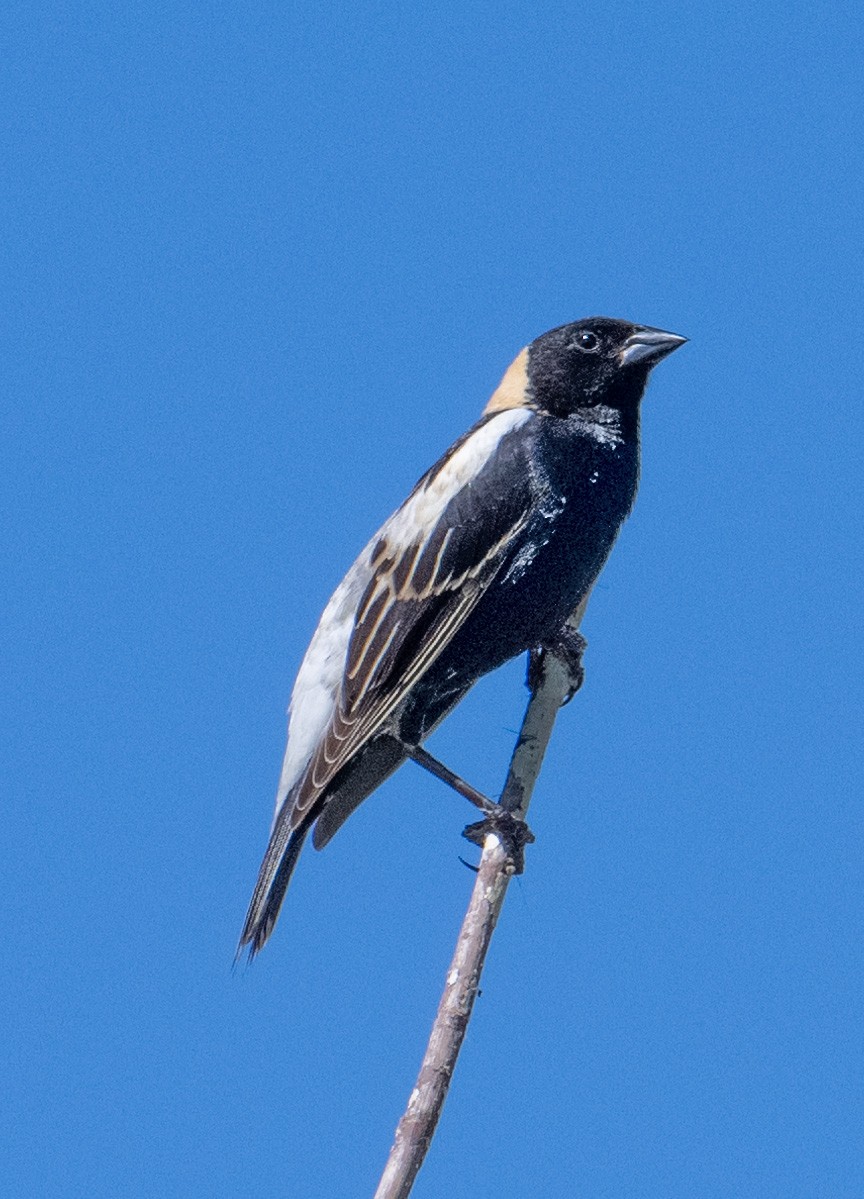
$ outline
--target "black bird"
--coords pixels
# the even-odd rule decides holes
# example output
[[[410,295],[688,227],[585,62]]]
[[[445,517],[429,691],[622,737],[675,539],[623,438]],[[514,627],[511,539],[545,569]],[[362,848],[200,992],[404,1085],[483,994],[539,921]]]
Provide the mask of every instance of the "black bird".
[[[561,326],[537,338],[516,357],[477,423],[420,479],[412,492],[361,553],[328,603],[300,668],[291,699],[288,740],[271,834],[237,950],[256,954],[271,934],[304,840],[314,825],[313,845],[322,848],[356,807],[403,763],[480,677],[522,652],[561,647],[568,616],[585,601],[634,502],[639,472],[639,405],[651,368],[687,339],[653,328],[600,317]]]

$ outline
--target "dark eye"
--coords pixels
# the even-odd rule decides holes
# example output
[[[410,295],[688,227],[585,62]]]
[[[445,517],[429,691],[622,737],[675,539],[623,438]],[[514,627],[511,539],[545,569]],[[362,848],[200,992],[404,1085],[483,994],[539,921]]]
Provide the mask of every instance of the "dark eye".
[[[594,333],[590,331],[582,331],[577,338],[577,344],[580,349],[587,352],[592,352],[598,349],[600,344],[598,336]]]

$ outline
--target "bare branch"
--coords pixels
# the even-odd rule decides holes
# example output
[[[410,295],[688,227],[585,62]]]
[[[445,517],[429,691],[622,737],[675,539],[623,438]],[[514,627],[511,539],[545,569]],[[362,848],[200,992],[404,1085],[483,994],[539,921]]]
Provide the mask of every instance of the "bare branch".
[[[434,1134],[478,991],[483,964],[515,864],[499,837],[491,834],[486,837],[477,878],[459,936],[418,1079],[396,1131],[393,1146],[374,1199],[407,1199]],[[524,820],[558,711],[571,688],[571,674],[566,664],[554,653],[545,653],[539,682],[529,701],[500,802],[520,820]]]

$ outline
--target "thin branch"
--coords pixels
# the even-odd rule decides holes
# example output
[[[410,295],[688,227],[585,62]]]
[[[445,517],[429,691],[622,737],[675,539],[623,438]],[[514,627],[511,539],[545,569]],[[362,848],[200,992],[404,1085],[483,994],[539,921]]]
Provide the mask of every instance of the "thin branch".
[[[407,1199],[435,1131],[478,991],[484,961],[509,883],[517,867],[500,837],[490,833],[485,839],[478,875],[459,936],[421,1069],[404,1113],[397,1126],[394,1143],[374,1199]],[[547,651],[543,659],[540,680],[529,701],[500,802],[519,820],[524,820],[558,711],[571,688],[571,676],[568,668],[558,656]]]

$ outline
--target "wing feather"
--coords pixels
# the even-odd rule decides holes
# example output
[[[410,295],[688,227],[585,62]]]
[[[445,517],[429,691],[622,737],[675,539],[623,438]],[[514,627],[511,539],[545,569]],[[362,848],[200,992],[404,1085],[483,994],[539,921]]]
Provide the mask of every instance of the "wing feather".
[[[404,506],[387,522],[369,553],[370,579],[360,599],[348,644],[342,681],[331,718],[292,797],[290,827],[297,827],[338,773],[362,747],[383,730],[414,687],[457,634],[506,561],[509,550],[531,516],[533,494],[527,464],[500,462],[500,453],[473,473],[455,471],[458,487],[448,486],[448,463],[454,458],[454,451],[423,478]],[[423,525],[425,490],[436,489],[434,521]],[[518,427],[526,417],[507,414],[506,425]],[[501,487],[500,470],[507,469],[507,487]],[[500,435],[493,448],[500,448]]]
[[[517,539],[537,508],[538,495],[524,438],[513,435],[534,415],[526,408],[489,412],[435,464],[350,569],[327,606],[302,663],[292,698],[289,737],[270,840],[240,940],[254,956],[271,932],[305,837],[315,824],[315,844],[322,845],[373,788],[398,766],[403,757],[399,740],[388,734],[388,724],[422,677],[452,641],[496,577],[518,551]],[[351,787],[340,793],[337,777],[367,745],[371,749],[357,759]]]

